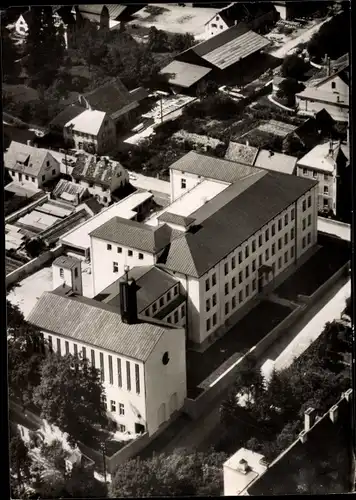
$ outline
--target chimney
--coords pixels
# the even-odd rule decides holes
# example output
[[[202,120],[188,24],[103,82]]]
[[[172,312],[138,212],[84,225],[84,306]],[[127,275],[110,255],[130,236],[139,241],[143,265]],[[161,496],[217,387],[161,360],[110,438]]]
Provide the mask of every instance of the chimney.
[[[238,470],[244,474],[248,474],[247,473],[249,470],[248,462],[246,460],[242,458],[239,462],[237,468]]]
[[[119,284],[120,294],[120,308],[121,316],[123,323],[129,324],[133,324],[137,323],[137,288],[135,280],[128,278],[128,272],[126,272],[126,276],[120,280]]]
[[[299,437],[300,441],[304,444],[307,440],[307,432],[304,430],[299,433]]]
[[[331,61],[329,56],[327,59],[327,76],[330,76],[331,74]]]
[[[307,432],[308,432],[314,423],[315,413],[315,409],[310,407],[310,408],[307,409],[304,414],[304,431]]]
[[[334,405],[329,411],[329,416],[332,422],[335,423],[337,421],[338,415],[338,405]]]
[[[246,140],[245,143],[248,148],[249,145],[249,140]]]
[[[30,146],[32,145],[31,140],[27,140],[27,145]]]
[[[344,398],[345,398],[347,402],[349,402],[352,395],[352,390],[351,388],[347,390],[344,394]]]

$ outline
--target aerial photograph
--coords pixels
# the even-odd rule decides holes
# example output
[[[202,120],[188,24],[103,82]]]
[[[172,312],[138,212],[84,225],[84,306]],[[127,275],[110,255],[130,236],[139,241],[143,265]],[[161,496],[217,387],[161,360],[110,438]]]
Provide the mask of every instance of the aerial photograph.
[[[352,179],[349,114],[351,1],[243,1],[225,2],[8,6],[0,9],[1,34],[4,237],[4,367],[2,404],[5,436],[5,484],[11,499],[317,495],[356,492],[355,401],[353,390],[354,351],[351,249]]]

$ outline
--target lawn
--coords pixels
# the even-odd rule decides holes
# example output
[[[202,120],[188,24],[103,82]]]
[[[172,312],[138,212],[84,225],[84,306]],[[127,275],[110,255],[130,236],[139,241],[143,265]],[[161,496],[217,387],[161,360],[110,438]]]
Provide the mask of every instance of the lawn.
[[[291,309],[272,302],[262,301],[229,331],[212,345],[203,353],[187,350],[187,384],[189,393],[193,398],[197,393],[195,388],[200,384],[214,371],[223,363],[227,361],[232,355],[238,359],[239,352],[241,356],[254,346],[274,328],[278,324],[291,313]]]
[[[324,238],[319,241],[324,244],[317,252],[275,291],[276,294],[290,300],[297,300],[299,294],[307,296],[310,296],[351,258],[351,251],[347,242],[339,241],[333,242],[331,238]]]

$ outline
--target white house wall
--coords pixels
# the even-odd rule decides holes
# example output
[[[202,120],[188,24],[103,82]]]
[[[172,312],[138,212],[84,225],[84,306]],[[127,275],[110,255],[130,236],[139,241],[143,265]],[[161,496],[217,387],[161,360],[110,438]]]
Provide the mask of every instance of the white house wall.
[[[328,208],[332,210],[336,213],[336,191],[337,187],[336,176],[337,174],[336,167],[332,173],[328,172],[322,172],[312,168],[303,166],[297,166],[297,175],[303,177],[318,180],[317,199],[317,207],[320,211]],[[324,192],[326,188],[327,192]]]
[[[147,412],[148,432],[152,433],[177,410],[182,407],[187,394],[186,383],[186,365],[185,342],[185,333],[183,329],[172,329],[163,335],[148,359],[145,364],[145,377],[146,385],[145,389],[146,393],[147,404],[146,408]],[[169,357],[169,361],[167,365],[162,364],[162,358],[165,352],[168,352]],[[160,410],[164,404],[165,412],[164,420],[161,419],[162,414]],[[176,399],[176,406],[174,409],[171,405],[174,399]],[[176,393],[176,398],[172,397]]]
[[[325,91],[342,94],[343,95],[348,95],[349,93],[349,87],[338,75],[335,76],[324,83],[318,86],[319,89]]]
[[[199,183],[202,182],[203,178],[199,178],[199,176],[193,174],[181,172],[182,171],[170,169],[171,198],[171,203],[183,195],[194,187]],[[182,179],[186,181],[186,187],[182,189]]]
[[[229,28],[229,27],[221,17],[218,13],[217,15],[206,24],[205,29],[206,33],[209,37],[210,38],[224,31]]]

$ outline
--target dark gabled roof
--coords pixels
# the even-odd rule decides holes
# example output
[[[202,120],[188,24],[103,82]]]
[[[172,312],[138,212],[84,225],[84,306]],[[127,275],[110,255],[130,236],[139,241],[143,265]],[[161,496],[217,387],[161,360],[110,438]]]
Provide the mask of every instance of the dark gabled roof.
[[[323,84],[330,79],[337,75],[344,79],[345,83],[349,84],[349,75],[348,71],[350,64],[349,58],[349,54],[345,54],[336,60],[330,62],[330,68],[331,72],[329,76],[327,73],[327,66],[325,66],[311,78],[306,82],[306,86],[313,86],[317,87]]]
[[[264,171],[262,176],[260,169],[255,169],[259,172],[255,176],[256,181],[242,191],[198,225],[199,219],[197,213],[191,215],[197,217],[197,224],[190,227],[187,232],[172,240],[167,250],[159,261],[164,267],[170,270],[196,277],[200,277],[274,218],[318,183],[316,181],[275,172]],[[231,191],[234,185],[219,194],[227,196],[226,191]],[[208,211],[210,201],[203,208]],[[216,202],[216,196],[211,202]],[[239,187],[238,181],[235,188]]]
[[[191,151],[171,165],[169,169],[190,173],[209,179],[213,179],[231,183],[248,175],[249,175],[255,171],[252,167],[244,164],[200,154],[194,151]]]
[[[87,205],[94,215],[98,214],[101,211],[103,207],[101,205],[94,197],[90,197],[83,202],[86,206]]]
[[[168,79],[169,83],[186,88],[190,87],[199,81],[212,71],[212,69],[180,61],[173,61],[159,71],[162,74],[168,75]]]
[[[131,268],[128,274],[129,279],[135,279],[137,288],[137,300],[138,310],[140,313],[178,283],[177,280],[166,272],[154,266],[142,266]],[[118,307],[120,307],[119,280],[117,280],[101,292],[99,295],[105,297],[103,301],[104,303]],[[99,296],[97,298],[99,301]]]
[[[172,223],[180,226],[187,227],[195,221],[195,219],[191,217],[188,216],[188,217],[175,214],[168,211],[165,211],[164,213],[160,215],[157,219],[161,222]]]
[[[214,16],[219,15],[224,21],[228,26],[234,26],[235,21],[242,22],[249,22],[253,20],[258,18],[263,15],[274,10],[274,5],[270,2],[263,2],[245,3],[237,1],[225,8],[220,11]]]
[[[49,124],[49,128],[57,130],[62,133],[65,125],[70,121],[82,113],[86,109],[79,105],[75,104],[71,104],[58,114]]]
[[[225,159],[228,160],[245,164],[253,166],[255,162],[258,152],[258,148],[244,144],[236,142],[230,141],[229,145],[225,154]]]
[[[171,329],[165,325],[145,322],[141,320],[134,324],[126,324],[122,322],[121,317],[117,309],[103,304],[94,300],[82,297],[66,296],[53,292],[45,292],[36,303],[28,318],[28,322],[36,326],[41,330],[51,332],[90,345],[145,362],[163,335]]]
[[[224,69],[241,60],[269,45],[270,41],[258,34],[252,31],[245,25],[241,23],[226,30],[209,39],[194,46],[187,51],[192,51],[206,61],[220,69]]]
[[[129,92],[120,79],[116,79],[115,82],[107,83],[83,95],[93,109],[105,112],[112,115],[132,102],[132,97]]]
[[[165,224],[159,227],[150,226],[133,220],[126,219],[119,217],[114,217],[91,233],[90,236],[117,244],[152,253],[156,253],[163,249],[169,242],[171,238],[172,232],[171,228]]]

